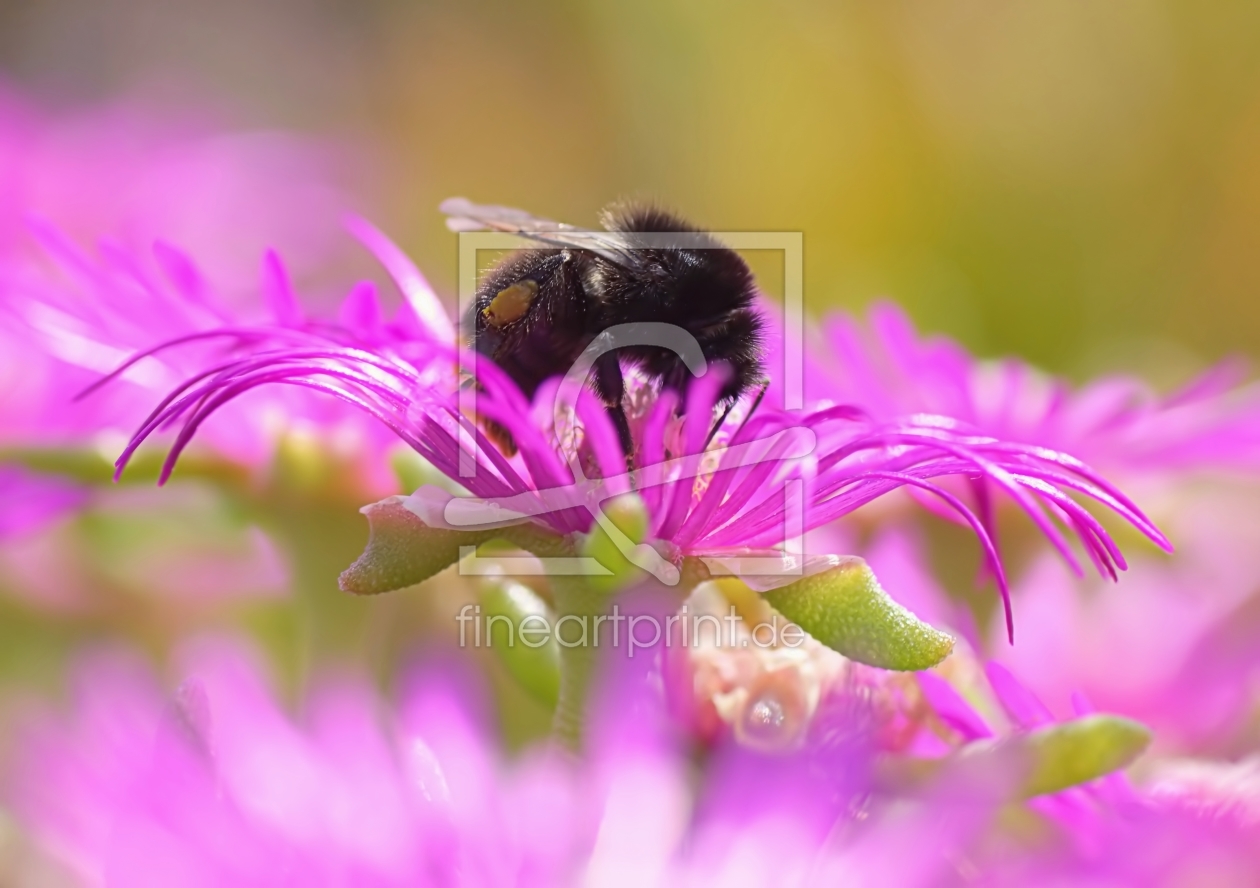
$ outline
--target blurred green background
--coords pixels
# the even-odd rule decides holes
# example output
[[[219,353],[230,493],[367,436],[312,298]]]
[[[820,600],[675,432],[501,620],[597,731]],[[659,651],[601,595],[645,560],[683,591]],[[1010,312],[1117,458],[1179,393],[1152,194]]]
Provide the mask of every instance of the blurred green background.
[[[1170,385],[1219,356],[1260,350],[1260,4],[1059,0],[1010,4],[971,2],[608,3],[559,0],[521,4],[484,0],[437,4],[391,0],[12,0],[0,4],[0,69],[47,101],[68,106],[140,90],[167,102],[214,99],[247,125],[293,128],[369,146],[375,166],[362,203],[449,293],[455,281],[455,245],[435,207],[444,196],[460,194],[582,223],[618,195],[653,196],[713,229],[801,229],[806,237],[806,294],[814,312],[890,296],[905,305],[924,328],[949,332],[983,354],[1018,353],[1077,378],[1103,370],[1132,369]]]

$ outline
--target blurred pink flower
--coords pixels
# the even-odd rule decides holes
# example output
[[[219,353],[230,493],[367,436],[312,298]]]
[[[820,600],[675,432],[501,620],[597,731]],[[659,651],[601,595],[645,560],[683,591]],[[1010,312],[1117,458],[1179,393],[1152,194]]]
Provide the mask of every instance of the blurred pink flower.
[[[854,547],[907,606],[933,624],[953,627],[1016,671],[1058,713],[1069,713],[1072,694],[1082,691],[1102,707],[1153,726],[1160,746],[1190,753],[1231,748],[1256,712],[1260,662],[1254,640],[1260,629],[1260,599],[1256,595],[1260,446],[1260,389],[1241,384],[1238,365],[1224,363],[1171,396],[1161,397],[1140,381],[1127,378],[1101,379],[1078,389],[1018,361],[980,362],[947,338],[918,336],[900,310],[885,304],[873,308],[865,324],[846,314],[832,315],[823,327],[827,347],[811,352],[816,371],[805,375],[810,397],[851,402],[879,416],[924,409],[945,412],[981,432],[1061,448],[1088,461],[1136,492],[1178,549],[1171,557],[1142,548],[1132,555],[1126,583],[1116,586],[1075,578],[1054,559],[1038,554],[1013,579],[1013,596],[1025,627],[1016,645],[1008,646],[996,621],[982,637],[969,609],[952,599],[928,567],[918,535],[904,522],[886,522],[872,541]]]
[[[363,159],[346,146],[286,133],[231,130],[206,113],[168,110],[126,101],[70,113],[48,114],[0,84],[0,446],[111,448],[139,422],[155,395],[186,376],[188,365],[163,354],[130,368],[118,385],[77,403],[74,397],[133,353],[162,341],[238,324],[305,324],[304,312],[295,295],[295,282],[313,281],[315,313],[334,314],[323,280],[353,246],[342,228],[351,199],[344,189]],[[210,437],[216,455],[254,465],[270,456],[281,434],[310,435],[344,458],[388,441],[370,424],[320,402],[305,412],[300,405],[256,400]],[[376,307],[370,283],[352,290],[342,311],[362,323]],[[384,460],[362,461],[370,491],[393,491]],[[364,222],[355,223],[367,241],[381,241]],[[409,288],[428,288],[412,268]]]
[[[150,255],[133,255],[105,248],[98,259],[83,253],[51,228],[37,227],[41,241],[75,283],[41,281],[10,290],[10,306],[35,330],[31,366],[46,373],[44,389],[29,392],[31,403],[10,405],[9,435],[27,443],[103,444],[136,428],[157,396],[193,373],[222,361],[233,343],[257,344],[268,341],[324,345],[348,337],[365,350],[396,344],[413,351],[426,346],[427,339],[414,318],[417,301],[441,307],[424,278],[368,223],[355,219],[353,227],[401,276],[409,297],[392,321],[384,318],[375,285],[360,282],[343,299],[336,320],[308,318],[284,264],[275,252],[265,254],[254,306],[233,308],[206,285],[190,257],[159,242]],[[285,398],[253,397],[207,434],[210,455],[254,466],[270,459],[281,436],[307,436],[309,442],[357,467],[369,493],[395,490],[386,452],[397,441],[378,425],[331,399],[289,395]]]
[[[23,535],[48,525],[64,515],[72,513],[86,503],[89,493],[79,486],[56,477],[43,475],[14,467],[0,465],[0,541]]]
[[[997,657],[1019,671],[1046,699],[1061,709],[1074,690],[1083,690],[1101,706],[1143,721],[1156,729],[1160,742],[1170,750],[1219,752],[1245,740],[1259,701],[1260,658],[1254,642],[1260,630],[1260,603],[1254,581],[1260,566],[1254,541],[1260,528],[1256,478],[1240,478],[1224,483],[1186,477],[1161,522],[1179,546],[1172,559],[1143,552],[1134,557],[1125,585],[1110,590],[1076,582],[1048,559],[1037,558],[1014,584],[1014,597],[1032,627],[1013,650],[989,641]]]
[[[253,591],[271,593],[284,586],[284,569],[262,531],[213,525],[213,534],[195,535],[198,519],[218,514],[213,502],[189,513],[170,497],[161,506],[170,527],[187,529],[129,561],[92,550],[91,534],[76,534],[53,521],[92,508],[117,528],[128,507],[125,492],[104,490],[22,468],[32,451],[69,447],[79,454],[118,449],[161,391],[188,373],[187,366],[161,357],[144,361],[106,391],[76,402],[77,395],[137,350],[174,336],[195,335],[230,323],[292,321],[301,314],[292,281],[304,282],[313,303],[333,315],[324,281],[356,245],[343,232],[350,180],[366,167],[360,148],[290,133],[233,129],[214,111],[159,106],[129,99],[72,111],[49,112],[0,82],[0,450],[0,538],[22,531],[22,538],[0,545],[5,591],[48,609],[88,611],[108,598],[103,588],[126,587],[126,593],[183,593],[184,605]],[[257,399],[206,438],[208,456],[256,467],[268,463],[282,437],[334,455],[354,467],[365,495],[395,492],[396,482],[382,451],[395,443],[374,424],[322,400],[305,405]],[[374,297],[365,283],[351,293],[344,310],[352,321],[364,320]],[[161,558],[199,560],[173,570]],[[290,263],[282,267],[272,248],[284,249]],[[373,241],[371,228],[359,222],[364,240]]]
[[[74,240],[91,243],[103,238],[132,253],[147,253],[156,239],[179,244],[203,263],[211,286],[231,294],[253,285],[259,256],[268,247],[280,248],[300,275],[324,265],[343,248],[339,220],[351,200],[345,190],[364,167],[361,149],[280,131],[248,130],[232,126],[215,109],[162,106],[138,99],[117,99],[109,103],[68,111],[49,112],[15,88],[0,81],[0,259],[26,267],[42,264],[32,252],[27,225],[32,218],[46,220]]]
[[[887,797],[873,782],[871,748],[863,733],[860,700],[822,727],[809,747],[791,755],[769,755],[726,745],[697,765],[672,741],[642,673],[610,677],[586,760],[541,747],[506,762],[477,716],[477,693],[454,666],[415,674],[391,708],[354,677],[327,678],[306,695],[300,717],[283,711],[250,653],[229,642],[196,643],[184,657],[185,680],[171,700],[142,666],[115,656],[85,660],[67,715],[27,715],[8,788],[21,825],[43,849],[86,885],[664,885],[805,885],[841,881],[910,885],[957,881],[1121,879],[1121,883],[1166,884],[1193,874],[1245,873],[1258,862],[1252,822],[1238,815],[1238,794],[1203,780],[1163,778],[1156,792],[1079,789],[1031,804],[1022,822],[997,816],[1007,796],[1000,766],[961,782],[949,774],[919,795]],[[1034,701],[1014,683],[998,694],[1018,722],[1041,719]],[[959,723],[984,723],[959,697],[936,689],[930,697]]]
[[[865,323],[845,312],[827,315],[809,353],[810,371],[805,374],[807,400],[858,405],[877,418],[928,412],[947,415],[977,432],[1067,452],[1099,468],[1124,475],[1197,467],[1260,466],[1260,387],[1241,385],[1244,369],[1237,361],[1221,363],[1170,396],[1160,396],[1140,379],[1122,376],[1104,377],[1077,388],[1017,359],[977,360],[957,343],[943,336],[921,336],[898,306],[880,302],[871,309]]]
[[[29,720],[13,797],[40,843],[87,884],[166,885],[559,885],[571,882],[599,836],[599,792],[588,780],[595,772],[554,750],[537,749],[512,764],[504,761],[475,715],[475,696],[459,674],[440,669],[406,683],[398,708],[386,709],[364,682],[343,676],[326,679],[307,696],[299,719],[282,711],[254,658],[233,643],[208,642],[193,646],[184,659],[189,677],[170,701],[142,666],[113,656],[85,661],[69,718],[46,716]],[[646,765],[623,746],[617,774],[604,775],[603,783],[647,769],[648,785],[667,793],[651,801],[668,804],[676,795],[675,766]]]

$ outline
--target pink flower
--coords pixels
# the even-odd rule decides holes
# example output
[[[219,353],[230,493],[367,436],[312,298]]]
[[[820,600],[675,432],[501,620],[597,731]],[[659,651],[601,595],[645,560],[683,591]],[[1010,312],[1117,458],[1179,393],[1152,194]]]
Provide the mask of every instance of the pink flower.
[[[78,283],[40,279],[4,286],[12,323],[8,329],[13,373],[23,372],[26,380],[0,408],[8,418],[5,434],[11,442],[25,444],[102,444],[137,424],[156,395],[222,351],[220,343],[239,329],[246,336],[296,337],[323,322],[306,320],[285,267],[273,252],[265,257],[257,309],[247,314],[231,307],[208,288],[189,257],[160,243],[148,257],[107,251],[99,259],[80,252],[54,229],[43,228],[40,235],[63,269],[76,269]],[[255,399],[209,437],[209,457],[256,465],[270,458],[281,435],[314,437],[327,450],[361,467],[368,490],[385,491],[393,489],[384,452],[394,441],[375,425],[322,399]],[[393,335],[412,316],[406,304],[395,322],[384,321],[374,287],[364,282],[344,297],[341,320],[368,342]],[[149,347],[155,340],[174,339],[186,347],[179,353],[158,351],[126,364],[116,383],[98,391],[101,378],[135,352]],[[375,237],[369,225],[358,223],[368,241]],[[235,320],[239,313],[254,320]]]
[[[220,364],[233,346],[284,343],[314,357],[330,344],[348,340],[363,350],[397,347],[409,353],[423,348],[434,333],[419,326],[417,311],[441,314],[440,304],[422,276],[366,222],[354,219],[351,226],[397,275],[408,296],[392,320],[385,318],[375,286],[367,281],[354,286],[343,299],[335,320],[308,317],[279,255],[267,252],[254,312],[235,312],[201,287],[191,259],[165,245],[155,250],[153,257],[120,266],[104,261],[98,264],[62,243],[63,261],[88,269],[92,279],[87,289],[95,302],[97,358],[109,357],[107,374],[75,368],[76,403],[59,411],[77,426],[92,421],[114,429],[142,422],[140,407],[191,374]],[[250,399],[244,408],[231,410],[234,422],[220,424],[210,435],[211,455],[255,466],[271,456],[281,434],[305,436],[358,468],[368,491],[394,490],[386,452],[397,440],[357,412],[326,398],[293,396]],[[148,304],[153,313],[142,326],[134,306],[138,300]]]
[[[47,848],[86,884],[171,885],[303,885],[500,884],[515,874],[524,884],[549,885],[571,860],[570,843],[587,838],[575,827],[575,788],[556,760],[542,755],[510,769],[500,763],[453,688],[441,683],[413,686],[396,711],[385,712],[363,681],[330,677],[308,696],[301,719],[281,711],[253,656],[233,645],[212,642],[192,646],[185,659],[189,677],[171,700],[136,663],[114,657],[88,659],[80,676],[70,721],[47,717],[30,728],[27,769],[18,772],[18,801]]]
[[[1205,466],[1256,465],[1260,455],[1260,389],[1240,386],[1241,368],[1237,362],[1222,363],[1170,396],[1160,396],[1138,378],[1116,376],[1098,379],[1078,389],[1019,360],[981,361],[971,356],[960,345],[942,336],[921,337],[903,312],[894,305],[880,302],[871,309],[865,324],[845,312],[828,315],[811,353],[811,371],[805,375],[807,399],[859,405],[875,417],[890,417],[923,412],[943,414],[976,431],[996,437],[1065,451],[1100,468],[1129,475]]]
[[[106,390],[76,401],[76,397],[134,352],[171,337],[192,336],[227,325],[293,321],[299,313],[294,280],[317,295],[306,302],[335,313],[323,291],[327,270],[356,245],[341,230],[349,199],[343,187],[359,161],[349,147],[284,133],[230,129],[208,112],[164,109],[129,100],[57,115],[39,109],[0,83],[0,449],[0,538],[22,532],[21,539],[0,542],[6,592],[47,609],[82,613],[109,607],[109,590],[160,598],[177,592],[186,613],[198,611],[195,603],[285,588],[284,568],[259,528],[224,527],[221,505],[194,489],[146,506],[165,514],[160,543],[143,552],[99,551],[94,537],[67,519],[91,511],[116,527],[135,526],[135,494],[95,487],[83,479],[95,453],[116,451],[156,398],[215,348],[141,361]],[[203,439],[202,464],[222,473],[227,461],[255,469],[270,465],[279,442],[342,461],[338,471],[366,495],[395,492],[397,484],[385,453],[395,439],[359,415],[317,398],[310,404],[257,399]],[[366,284],[352,291],[343,310],[350,324],[368,322],[375,298]],[[356,221],[362,239],[376,244],[371,227]],[[268,247],[284,248],[289,262],[284,266]],[[408,286],[427,286],[413,274]],[[74,478],[57,478],[58,465]]]
[[[339,218],[350,202],[346,190],[361,164],[357,149],[282,132],[235,128],[213,109],[171,108],[136,99],[123,99],[70,112],[48,112],[21,94],[17,88],[0,82],[0,259],[30,269],[43,265],[31,248],[28,224],[32,218],[45,220],[78,242],[94,243],[102,238],[130,253],[147,253],[155,241],[179,244],[204,265],[209,286],[232,295],[254,285],[259,256],[269,246],[283,251],[296,271],[304,276],[324,265],[343,248]]]
[[[859,405],[833,406],[797,414],[764,407],[732,431],[733,420],[708,444],[722,373],[720,366],[694,382],[682,405],[676,395],[631,378],[629,399],[637,472],[629,474],[610,419],[588,391],[568,403],[558,380],[541,387],[532,405],[494,364],[457,354],[445,344],[450,322],[427,309],[424,325],[229,327],[209,334],[234,345],[232,356],[208,365],[172,390],[135,435],[118,462],[120,472],[142,441],[162,427],[180,426],[161,476],[167,477],[184,447],[212,413],[258,387],[275,383],[325,392],[374,416],[447,477],[481,500],[458,503],[468,527],[506,509],[558,534],[588,531],[594,519],[590,504],[634,489],[643,496],[650,518],[649,535],[664,560],[764,553],[785,541],[794,509],[802,515],[800,531],[823,526],[892,490],[907,487],[933,499],[976,531],[1004,597],[1005,579],[992,542],[986,499],[973,508],[936,480],[950,476],[969,479],[975,489],[995,488],[1009,495],[1074,567],[1076,557],[1049,513],[1063,521],[1101,572],[1112,576],[1126,563],[1107,531],[1068,492],[1101,502],[1163,547],[1167,541],[1124,494],[1075,457],[1032,443],[1019,443],[983,434],[951,416],[928,414],[878,416]],[[453,367],[461,360],[477,368],[477,413],[507,429],[519,452],[506,458],[462,412]],[[432,526],[449,526],[448,498],[434,494],[409,504]],[[190,342],[186,337],[142,353],[122,367],[127,373],[144,358]],[[787,481],[804,485],[799,504],[786,503]]]
[[[159,342],[238,324],[305,323],[293,280],[322,291],[327,270],[353,245],[341,230],[349,200],[342,183],[356,160],[347,148],[283,133],[231,131],[204,114],[184,110],[174,113],[126,101],[62,116],[43,113],[0,84],[0,393],[0,445],[111,447],[139,421],[156,395],[187,375],[188,366],[163,355],[138,363],[108,390],[76,403],[75,397],[131,354]],[[370,423],[352,421],[323,403],[305,411],[292,405],[258,401],[213,435],[213,456],[254,465],[270,457],[281,434],[318,434],[325,447],[347,453],[387,442]],[[351,293],[344,309],[357,322],[368,322],[376,300],[365,283]],[[393,490],[378,460],[367,468],[369,490]],[[336,309],[322,294],[314,301],[326,315]],[[364,222],[353,223],[368,242],[377,237]],[[409,287],[428,287],[413,269]],[[281,265],[276,248],[285,250],[287,264]]]
[[[1103,707],[1144,721],[1156,729],[1167,748],[1191,752],[1216,749],[1234,737],[1243,736],[1255,705],[1255,690],[1260,668],[1253,641],[1260,628],[1254,578],[1258,569],[1254,541],[1260,515],[1255,506],[1256,479],[1238,478],[1225,482],[1168,476],[1161,523],[1178,542],[1178,553],[1171,559],[1144,553],[1136,556],[1123,586],[1104,590],[1091,583],[1081,585],[1048,560],[1037,558],[1014,584],[1014,598],[1033,627],[1014,650],[992,649],[1054,705],[1063,706],[1073,690],[1082,689]]]
[[[1018,673],[1059,714],[1070,712],[1072,694],[1083,691],[1100,706],[1151,725],[1164,748],[1190,753],[1214,749],[1238,736],[1253,711],[1260,663],[1251,640],[1260,629],[1256,595],[1256,471],[1260,466],[1260,392],[1240,384],[1236,365],[1223,364],[1171,396],[1160,397],[1136,379],[1101,379],[1078,389],[1018,361],[982,362],[944,338],[918,336],[899,310],[884,304],[873,309],[864,325],[848,315],[833,315],[824,326],[827,347],[817,350],[818,366],[806,376],[813,397],[850,401],[879,416],[914,410],[940,410],[985,433],[1025,441],[1037,440],[1080,456],[1136,489],[1178,549],[1172,557],[1142,549],[1132,558],[1126,582],[1117,586],[1077,579],[1052,558],[1038,554],[1013,581],[1013,599],[1028,625],[1016,646],[1008,646],[997,624],[982,638],[969,612],[954,601],[927,567],[917,533],[904,522],[886,527],[861,551],[891,590],[925,620],[958,629]]]
[[[258,304],[252,312],[235,306],[212,289],[187,256],[162,243],[140,257],[108,246],[96,257],[81,252],[51,227],[36,228],[66,280],[40,275],[0,284],[9,314],[0,315],[0,339],[14,348],[0,348],[0,363],[9,360],[24,382],[7,390],[15,396],[0,406],[0,444],[21,448],[116,449],[162,391],[207,361],[221,360],[223,341],[235,334],[300,341],[337,325],[307,318],[284,266],[273,252],[265,256]],[[90,540],[47,535],[0,553],[13,581],[10,592],[49,609],[91,611],[101,596],[101,578],[93,573],[102,561],[129,592],[180,601],[184,606],[285,589],[285,572],[272,543],[256,527],[244,529],[213,524],[222,511],[204,497],[191,514],[182,511],[179,497],[146,504],[164,513],[170,529],[187,531],[126,559],[111,551],[88,554]],[[204,469],[224,475],[224,463],[266,470],[282,442],[305,457],[312,453],[335,464],[345,486],[365,497],[396,492],[397,482],[390,458],[398,439],[359,412],[324,397],[255,397],[233,410],[207,435],[198,455]],[[384,319],[374,286],[364,283],[352,289],[340,306],[339,323],[365,343],[420,339],[413,303],[427,299],[438,305],[423,279],[367,222],[356,220],[352,227],[399,275],[413,297],[392,320]],[[49,478],[37,498],[28,482],[0,501],[0,527],[30,527],[38,510],[56,499],[63,515],[89,505],[86,485]],[[131,509],[126,491],[96,490],[89,501],[115,523]],[[133,351],[170,335],[185,346],[132,361],[104,387],[97,384]],[[193,529],[198,521],[215,526],[217,536],[200,535]],[[7,477],[31,480],[29,471],[13,467]]]
[[[642,671],[609,676],[589,758],[582,760],[539,747],[509,762],[487,738],[467,676],[450,666],[420,672],[404,683],[396,705],[386,705],[354,676],[326,677],[305,696],[298,716],[283,710],[250,653],[225,641],[204,641],[184,653],[180,690],[168,696],[136,662],[115,656],[86,659],[67,713],[26,716],[9,782],[9,802],[42,851],[88,885],[505,885],[806,885],[845,877],[888,884],[926,884],[966,877],[1006,881],[1046,873],[1061,879],[1136,879],[1159,885],[1164,875],[1244,871],[1257,860],[1245,821],[1220,817],[1202,805],[1205,789],[1174,789],[1166,778],[1154,795],[1099,785],[1043,799],[1011,817],[1009,773],[998,756],[983,768],[951,772],[909,796],[887,788],[875,770],[860,696],[834,714],[807,749],[784,757],[724,745],[696,764],[671,739]],[[980,716],[938,684],[928,696],[951,725],[978,738],[988,730]],[[1009,677],[995,687],[1012,718],[1025,725],[1042,719],[1035,701]]]

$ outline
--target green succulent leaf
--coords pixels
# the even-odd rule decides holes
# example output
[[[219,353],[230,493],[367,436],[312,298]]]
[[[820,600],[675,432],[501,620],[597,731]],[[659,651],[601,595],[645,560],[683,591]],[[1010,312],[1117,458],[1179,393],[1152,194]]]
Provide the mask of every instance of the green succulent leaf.
[[[473,530],[435,526],[428,521],[441,521],[440,502],[431,497],[390,497],[360,509],[369,521],[369,538],[364,553],[339,577],[342,590],[358,595],[373,595],[415,585],[435,575],[459,560],[462,548],[479,546],[492,540],[502,540],[541,557],[571,555],[573,550],[566,539],[530,522]],[[448,502],[451,498],[450,492],[434,489]],[[438,518],[430,518],[436,508]]]
[[[851,557],[824,571],[763,594],[767,602],[818,641],[852,660],[881,668],[904,671],[924,670],[942,661],[953,650],[954,638],[922,621],[894,600],[883,590],[871,569],[862,558]]]
[[[1149,728],[1136,721],[1112,715],[1097,714],[1037,729],[1010,741],[1025,748],[1030,762],[1030,770],[1024,784],[1024,796],[1034,796],[1052,793],[1093,780],[1126,767],[1145,751],[1151,740]]]
[[[643,500],[636,494],[630,493],[613,498],[602,504],[602,520],[597,520],[588,533],[578,539],[578,554],[592,559],[605,570],[606,574],[585,576],[586,584],[593,590],[609,593],[623,587],[642,571],[627,555],[633,555],[635,551],[623,552],[612,535],[620,535],[622,546],[637,547],[643,543],[648,529],[648,514]]]
[[[437,574],[459,560],[461,547],[478,545],[500,534],[496,531],[461,531],[431,527],[404,506],[402,497],[391,497],[360,509],[369,521],[369,539],[363,554],[341,574],[339,582],[342,590],[357,595],[374,595],[415,585]]]
[[[511,580],[502,580],[486,585],[481,596],[482,620],[488,636],[486,641],[506,670],[529,694],[545,705],[554,707],[559,697],[560,679],[560,648],[550,629],[553,624],[546,603],[529,587]]]
[[[1152,738],[1149,729],[1137,722],[1113,715],[1095,714],[995,740],[978,740],[943,758],[927,759],[891,755],[880,764],[880,781],[886,790],[898,793],[917,793],[948,773],[963,779],[975,789],[994,791],[1004,800],[1024,799],[1058,792],[1090,782],[1127,767],[1143,753]]]

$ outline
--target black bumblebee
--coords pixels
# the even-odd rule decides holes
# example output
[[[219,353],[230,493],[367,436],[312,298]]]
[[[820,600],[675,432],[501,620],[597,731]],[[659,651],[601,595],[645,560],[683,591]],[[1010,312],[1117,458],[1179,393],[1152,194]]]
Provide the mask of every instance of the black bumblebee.
[[[753,307],[757,292],[752,272],[737,253],[672,214],[647,205],[613,205],[601,215],[604,231],[578,229],[505,207],[475,205],[458,197],[441,204],[452,231],[493,230],[514,233],[540,243],[540,247],[513,252],[483,275],[464,327],[464,336],[477,353],[492,358],[530,399],[545,379],[565,374],[598,334],[616,325],[648,321],[675,325],[694,337],[707,361],[725,361],[733,371],[720,393],[719,405],[728,411],[743,395],[765,381],[761,363],[762,320]],[[610,413],[628,461],[634,448],[622,401],[625,392],[621,361],[633,364],[662,387],[676,390],[683,405],[692,374],[678,354],[662,346],[634,345],[603,354],[595,363],[591,386]],[[516,449],[504,430],[488,424],[487,433],[509,454]],[[668,233],[683,237],[651,239],[650,235]],[[727,413],[712,428],[715,433]]]

